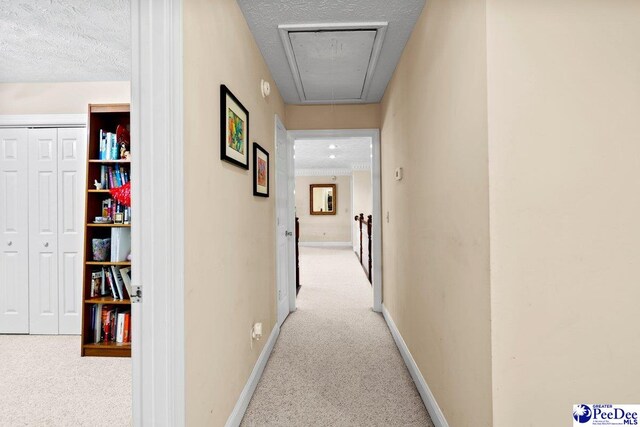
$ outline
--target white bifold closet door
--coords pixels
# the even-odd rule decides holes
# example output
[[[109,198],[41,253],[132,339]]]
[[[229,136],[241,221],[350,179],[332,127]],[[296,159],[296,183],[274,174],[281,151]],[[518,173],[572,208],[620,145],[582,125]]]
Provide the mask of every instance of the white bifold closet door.
[[[57,206],[58,202],[57,185],[57,129],[32,129],[29,133],[29,172],[30,190],[28,194],[29,200],[29,282],[30,334],[58,334],[58,293]]]
[[[86,130],[82,128],[0,129],[0,333],[63,334],[79,334],[81,329],[84,216],[86,165]]]
[[[28,191],[28,129],[0,129],[0,333],[28,333],[29,329],[28,248]]]
[[[81,334],[82,299],[84,231],[86,186],[86,142],[87,132],[85,128],[66,128],[58,130],[58,252],[59,256],[58,283],[58,334]]]
[[[81,325],[82,265],[84,188],[84,168],[86,147],[85,129],[30,129],[29,135],[29,333],[34,334],[79,334]]]

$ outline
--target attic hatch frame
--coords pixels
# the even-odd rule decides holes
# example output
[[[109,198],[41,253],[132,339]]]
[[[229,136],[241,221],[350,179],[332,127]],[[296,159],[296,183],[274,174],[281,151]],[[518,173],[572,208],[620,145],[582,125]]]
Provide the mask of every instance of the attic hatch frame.
[[[373,76],[380,54],[388,25],[388,22],[366,22],[362,23],[334,23],[312,24],[284,24],[278,26],[279,32],[298,94],[301,104],[349,104],[366,103]],[[360,98],[356,98],[335,100],[307,100],[304,90],[300,73],[289,34],[292,33],[306,33],[342,31],[348,32],[353,31],[368,31],[372,30],[376,31],[371,54],[366,73],[362,92]]]

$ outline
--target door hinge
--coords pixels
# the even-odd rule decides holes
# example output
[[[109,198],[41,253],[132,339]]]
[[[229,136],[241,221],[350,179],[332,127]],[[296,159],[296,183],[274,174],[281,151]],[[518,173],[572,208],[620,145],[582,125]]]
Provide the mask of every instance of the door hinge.
[[[133,295],[131,295],[131,302],[134,303],[141,303],[142,299],[142,287],[140,286],[134,286],[132,287],[133,293]]]

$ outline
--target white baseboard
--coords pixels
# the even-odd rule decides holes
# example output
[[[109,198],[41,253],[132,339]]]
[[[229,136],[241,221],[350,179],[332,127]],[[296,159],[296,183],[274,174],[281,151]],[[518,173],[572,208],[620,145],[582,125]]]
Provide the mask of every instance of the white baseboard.
[[[435,427],[449,427],[445,418],[417,365],[410,352],[406,344],[384,304],[382,304],[382,312],[384,317],[398,348],[413,379],[424,403],[427,410],[430,415]]]
[[[302,247],[352,247],[352,243],[350,242],[299,242],[299,246]]]
[[[260,355],[248,380],[234,408],[225,425],[225,427],[235,427],[239,426],[248,406],[270,356],[280,331],[279,325],[276,323]]]

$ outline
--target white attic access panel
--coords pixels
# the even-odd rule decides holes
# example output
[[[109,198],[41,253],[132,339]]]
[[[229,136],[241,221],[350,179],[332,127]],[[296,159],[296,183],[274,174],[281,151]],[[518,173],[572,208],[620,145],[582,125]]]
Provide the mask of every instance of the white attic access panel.
[[[366,75],[376,34],[376,31],[329,31],[325,32],[291,32],[289,35],[299,72],[305,99],[312,100],[339,100],[358,99],[362,98]]]
[[[287,57],[299,96],[302,102],[308,104],[333,102],[338,103],[361,103],[366,101],[371,81],[378,59],[388,23],[323,24],[280,25],[279,29]]]

